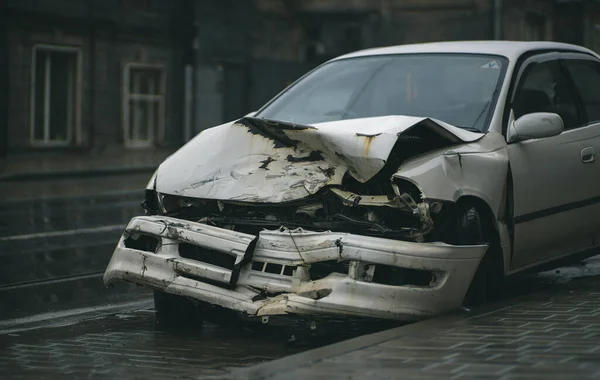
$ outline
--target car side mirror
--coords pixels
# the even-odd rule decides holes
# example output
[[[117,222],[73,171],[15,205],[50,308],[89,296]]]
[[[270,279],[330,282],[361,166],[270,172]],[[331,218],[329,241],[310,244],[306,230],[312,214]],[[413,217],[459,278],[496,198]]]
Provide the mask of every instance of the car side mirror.
[[[537,139],[555,136],[560,134],[564,129],[563,119],[557,114],[551,113],[538,112],[540,113],[532,113],[524,115],[513,122],[508,131],[508,142],[511,143],[533,139]]]

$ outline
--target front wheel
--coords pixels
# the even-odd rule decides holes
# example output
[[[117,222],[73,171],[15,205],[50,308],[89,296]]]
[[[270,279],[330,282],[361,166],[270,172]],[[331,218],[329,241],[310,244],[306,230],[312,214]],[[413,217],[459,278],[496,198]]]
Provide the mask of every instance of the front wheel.
[[[452,232],[456,235],[450,237],[454,244],[465,245],[488,244],[489,248],[479,264],[476,272],[467,291],[463,304],[469,307],[482,305],[488,302],[497,300],[501,292],[504,277],[502,256],[498,246],[493,238],[493,227],[485,224],[478,209],[473,205],[463,204],[458,207],[456,215],[456,225]]]

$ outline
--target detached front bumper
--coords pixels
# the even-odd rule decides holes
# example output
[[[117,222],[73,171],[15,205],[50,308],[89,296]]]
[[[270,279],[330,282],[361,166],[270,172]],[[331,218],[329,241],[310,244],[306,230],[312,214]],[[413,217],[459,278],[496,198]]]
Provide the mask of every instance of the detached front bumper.
[[[417,243],[332,232],[314,232],[297,229],[264,230],[256,236],[198,223],[160,216],[145,216],[132,219],[121,238],[104,275],[104,281],[107,285],[119,280],[132,282],[166,292],[191,298],[255,316],[281,315],[290,313],[299,314],[341,315],[406,320],[414,320],[438,314],[460,306],[479,263],[488,246],[454,246],[441,243]]]

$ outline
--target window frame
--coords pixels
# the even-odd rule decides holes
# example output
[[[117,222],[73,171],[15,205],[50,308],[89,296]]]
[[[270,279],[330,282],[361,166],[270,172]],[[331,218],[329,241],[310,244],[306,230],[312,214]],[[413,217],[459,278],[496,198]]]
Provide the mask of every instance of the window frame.
[[[78,146],[82,143],[81,125],[82,87],[82,81],[83,53],[81,47],[47,44],[33,44],[31,52],[30,95],[30,115],[29,119],[30,125],[30,134],[29,141],[32,146],[37,147],[62,147],[72,145],[74,140]],[[51,52],[60,52],[75,53],[76,59],[75,68],[76,72],[74,76],[75,82],[74,99],[73,103],[74,111],[74,122],[67,126],[67,140],[49,140],[49,121],[44,120],[44,140],[35,139],[35,104],[36,86],[37,52],[41,50]],[[47,90],[45,89],[44,102],[49,102]]]
[[[167,71],[165,65],[160,64],[133,62],[127,62],[123,64],[122,77],[122,123],[124,143],[126,147],[130,147],[134,148],[141,147],[149,147],[160,141],[164,141],[166,117],[166,99],[167,77]],[[129,123],[130,109],[129,100],[139,100],[154,101],[158,103],[158,108],[159,118],[156,132],[153,127],[148,130],[148,140],[137,140],[131,139],[129,128]],[[160,70],[159,95],[139,94],[130,94],[130,74],[132,69],[149,69]]]

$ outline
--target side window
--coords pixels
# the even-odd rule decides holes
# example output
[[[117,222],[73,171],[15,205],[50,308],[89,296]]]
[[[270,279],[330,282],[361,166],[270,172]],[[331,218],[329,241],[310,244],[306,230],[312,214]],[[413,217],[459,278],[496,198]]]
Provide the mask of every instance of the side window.
[[[566,60],[565,63],[579,93],[582,100],[585,111],[587,117],[584,123],[590,123],[600,121],[600,64],[598,63],[586,60]]]
[[[564,74],[558,61],[549,61],[540,63],[534,63],[528,66],[522,78],[514,98],[512,105],[516,119],[528,113],[541,112],[549,112],[559,114],[564,122],[565,129],[571,129],[580,125],[576,102],[566,75]]]

